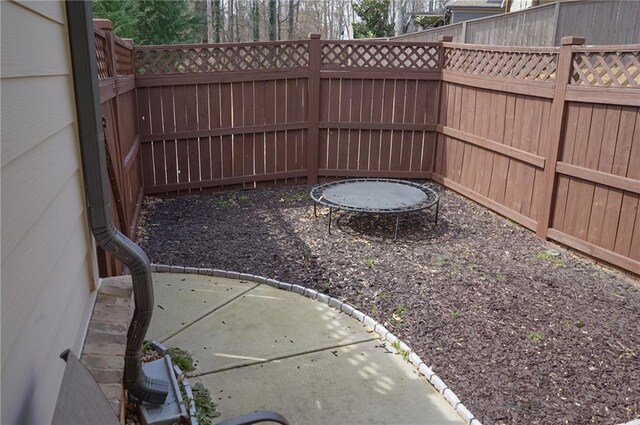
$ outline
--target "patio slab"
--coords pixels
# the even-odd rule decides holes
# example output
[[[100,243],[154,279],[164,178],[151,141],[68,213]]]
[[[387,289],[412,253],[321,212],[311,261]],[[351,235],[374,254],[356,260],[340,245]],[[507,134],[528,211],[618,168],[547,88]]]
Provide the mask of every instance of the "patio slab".
[[[311,352],[376,339],[377,335],[367,329],[350,317],[322,303],[307,299],[297,294],[277,289],[264,285],[260,285],[236,298],[164,342],[165,346],[188,347],[198,365],[199,370],[203,373],[213,372]]]
[[[293,424],[437,424],[441,425],[464,423],[442,396],[417,374],[396,354],[388,352],[379,347],[381,341],[370,341],[278,360],[267,363],[205,375],[191,380],[202,384],[211,390],[223,419],[259,410],[272,410],[281,413]]]
[[[386,347],[373,332],[351,317],[324,304],[296,294],[263,285],[197,275],[164,273],[154,275],[156,303],[163,305],[164,310],[154,310],[154,332],[159,333],[174,332],[163,345],[179,347],[192,353],[197,368],[189,379],[192,384],[200,382],[210,389],[223,419],[259,410],[274,410],[284,415],[293,423],[316,424],[346,423],[353,424],[460,424],[466,423],[437,391],[412,366]],[[179,283],[181,290],[173,288]]]
[[[147,335],[148,339],[157,340],[162,342],[186,326],[227,303],[231,300],[252,288],[256,287],[255,283],[223,278],[215,278],[210,276],[167,273],[153,273],[155,306],[151,323]]]

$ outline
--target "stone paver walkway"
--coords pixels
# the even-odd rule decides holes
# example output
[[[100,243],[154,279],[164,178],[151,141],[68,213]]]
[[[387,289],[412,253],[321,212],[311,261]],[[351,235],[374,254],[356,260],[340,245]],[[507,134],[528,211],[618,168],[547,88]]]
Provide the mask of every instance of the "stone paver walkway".
[[[156,309],[147,337],[158,340],[168,347],[179,347],[192,353],[197,369],[189,381],[193,384],[199,381],[211,390],[223,419],[258,410],[276,410],[295,424],[461,424],[466,423],[433,387],[373,332],[351,317],[327,305],[300,295],[251,282],[191,274],[154,273],[154,284]]]

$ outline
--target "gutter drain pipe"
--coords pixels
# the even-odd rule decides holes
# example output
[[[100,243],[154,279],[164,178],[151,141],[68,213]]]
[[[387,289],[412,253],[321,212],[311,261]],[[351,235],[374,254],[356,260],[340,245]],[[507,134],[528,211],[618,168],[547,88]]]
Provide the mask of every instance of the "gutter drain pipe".
[[[91,2],[66,0],[66,8],[71,55],[77,118],[89,225],[96,240],[100,246],[127,266],[131,272],[135,309],[128,330],[124,369],[124,386],[129,392],[141,401],[157,404],[164,404],[168,393],[168,382],[148,378],[142,369],[139,351],[141,347],[151,319],[154,300],[149,261],[143,250],[117,230],[112,223],[109,190],[107,179],[104,134],[101,124],[97,69]]]

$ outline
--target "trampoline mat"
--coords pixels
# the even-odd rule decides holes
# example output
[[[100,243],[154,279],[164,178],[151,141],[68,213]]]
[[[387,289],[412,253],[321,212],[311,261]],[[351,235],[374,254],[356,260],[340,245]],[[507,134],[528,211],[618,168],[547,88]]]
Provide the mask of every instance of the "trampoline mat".
[[[415,183],[398,180],[369,180],[345,180],[330,183],[316,187],[312,192],[312,197],[318,202],[325,205],[348,210],[370,212],[403,212],[421,210],[434,204],[438,198],[437,194],[431,189]]]

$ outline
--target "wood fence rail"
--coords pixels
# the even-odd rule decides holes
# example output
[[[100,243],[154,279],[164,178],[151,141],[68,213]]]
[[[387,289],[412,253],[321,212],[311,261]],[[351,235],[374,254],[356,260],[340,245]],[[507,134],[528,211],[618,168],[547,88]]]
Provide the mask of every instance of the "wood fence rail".
[[[342,177],[385,177],[434,180],[546,237],[640,275],[640,74],[638,63],[640,45],[584,47],[582,38],[567,37],[560,48],[497,48],[493,46],[462,45],[449,42],[415,43],[382,41],[324,41],[314,34],[307,40],[281,42],[185,46],[143,46],[133,49],[142,180],[145,194],[218,188],[230,189],[279,184],[313,183]]]

